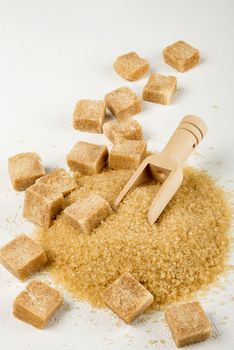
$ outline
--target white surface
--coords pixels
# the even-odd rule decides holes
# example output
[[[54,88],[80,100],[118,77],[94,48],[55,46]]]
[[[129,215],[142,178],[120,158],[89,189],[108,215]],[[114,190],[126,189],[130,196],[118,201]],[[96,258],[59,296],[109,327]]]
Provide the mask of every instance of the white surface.
[[[115,74],[111,66],[116,56],[132,49],[150,60],[152,71],[177,75],[179,90],[172,106],[161,106],[143,102],[143,112],[135,118],[142,124],[150,149],[161,149],[182,116],[192,112],[206,119],[209,129],[208,135],[198,149],[203,157],[193,156],[191,163],[207,169],[213,176],[221,176],[220,183],[227,188],[232,189],[234,154],[233,136],[234,132],[233,117],[234,110],[233,95],[233,22],[234,4],[231,0],[161,1],[152,0],[84,1],[59,0],[49,1],[26,1],[0,0],[0,187],[0,246],[11,239],[18,232],[30,233],[34,227],[21,218],[22,193],[18,194],[12,190],[7,173],[7,157],[21,151],[37,151],[42,157],[46,167],[65,166],[65,157],[76,140],[91,140],[99,143],[106,142],[104,135],[80,134],[71,128],[71,117],[75,102],[81,98],[102,98],[105,93],[122,85],[129,85],[140,94],[146,78],[130,84]],[[125,325],[109,312],[91,310],[88,305],[72,301],[70,297],[66,295],[66,306],[54,325],[45,330],[40,331],[13,318],[11,314],[12,301],[25,284],[19,282],[0,266],[0,343],[2,349],[62,349],[66,350],[81,349],[112,350],[172,349],[176,348],[160,313],[156,313],[131,326]],[[218,330],[218,336],[202,344],[193,345],[190,349],[221,349],[230,350],[234,348],[233,331],[234,327],[233,274],[228,273],[225,289],[210,290],[207,297],[201,299],[205,309],[212,318]],[[201,65],[181,75],[162,62],[162,48],[180,38],[200,49],[202,57]],[[165,339],[165,343],[160,343],[160,339]]]

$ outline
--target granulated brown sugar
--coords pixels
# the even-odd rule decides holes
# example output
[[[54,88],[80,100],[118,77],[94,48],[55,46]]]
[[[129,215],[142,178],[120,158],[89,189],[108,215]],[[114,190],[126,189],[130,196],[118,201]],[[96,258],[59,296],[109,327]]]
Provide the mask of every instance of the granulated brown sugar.
[[[89,235],[83,233],[73,227],[66,219],[64,213],[60,214],[49,229],[39,229],[37,236],[49,259],[48,269],[55,280],[60,283],[77,298],[87,301],[95,306],[104,306],[102,302],[102,294],[105,288],[125,272],[129,272],[155,296],[153,307],[156,308],[172,300],[184,297],[215,280],[216,276],[222,272],[225,267],[229,244],[228,232],[231,218],[231,214],[222,189],[218,188],[213,180],[206,173],[190,168],[184,168],[184,182],[155,225],[149,226],[147,219],[147,212],[154,196],[158,185],[152,183],[133,189],[126,197],[115,212]],[[97,175],[82,177],[77,176],[78,189],[71,193],[66,199],[66,205],[70,204],[79,198],[83,198],[90,191],[94,191],[113,204],[114,199],[131,174],[131,170],[107,171]]]

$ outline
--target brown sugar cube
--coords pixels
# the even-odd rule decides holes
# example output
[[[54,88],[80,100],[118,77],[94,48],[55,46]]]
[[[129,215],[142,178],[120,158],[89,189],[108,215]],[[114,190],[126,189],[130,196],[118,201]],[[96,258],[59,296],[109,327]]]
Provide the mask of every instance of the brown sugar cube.
[[[143,93],[143,98],[144,100],[160,104],[169,105],[173,94],[176,90],[176,83],[177,85],[176,77],[172,76],[166,76],[159,74],[152,74],[144,88]]]
[[[131,118],[127,118],[126,120],[120,121],[116,120],[110,121],[104,124],[103,128],[103,132],[104,134],[113,144],[121,142],[123,140],[143,140],[142,128],[141,127],[139,123]]]
[[[25,290],[20,293],[16,298],[13,304],[13,315],[17,318],[40,329],[45,328],[55,313],[63,303],[63,298],[61,294],[55,289],[49,286],[45,283],[37,280],[33,280],[33,281],[29,283]]]
[[[45,253],[43,249],[31,239],[23,234],[18,236],[14,239],[1,248],[0,253],[0,258],[2,265],[16,277],[21,280],[25,279],[35,272],[48,261]]]
[[[20,153],[13,156],[8,159],[8,169],[11,181],[13,186],[15,190],[20,191],[24,191],[30,186],[35,183],[36,179],[44,175],[45,173],[40,156],[33,152],[29,152],[27,153]]]
[[[62,169],[56,169],[40,178],[35,182],[38,183],[42,183],[51,187],[54,191],[59,192],[60,192],[64,195],[68,194],[77,188],[77,185],[75,181],[65,170],[61,168]]]
[[[125,79],[128,80],[132,81],[137,80],[145,75],[149,70],[149,62],[145,59],[141,58],[136,52],[129,52],[129,53],[119,56],[114,63],[113,67],[118,74]]]
[[[96,174],[101,172],[105,164],[108,157],[108,151],[106,145],[99,145],[93,144],[86,142],[81,142],[76,143],[70,152],[67,157],[67,163],[70,169],[74,172],[78,171],[86,175]]]
[[[107,94],[106,93],[105,99],[107,106],[107,107],[116,118],[120,119],[124,119],[126,118],[134,115],[141,112],[141,101],[134,91],[127,87],[121,87],[117,89]]]
[[[203,341],[209,338],[211,334],[211,325],[208,319],[199,302],[193,302],[189,303],[167,307],[165,311],[165,317],[168,324],[177,347],[182,347],[194,343]]]
[[[112,213],[112,209],[107,201],[99,195],[94,193],[90,193],[84,200],[79,200],[65,209],[64,212],[74,226],[76,226],[81,229],[85,233],[89,233],[96,227],[97,227],[100,222],[104,220]]]
[[[78,130],[83,131],[98,133],[102,133],[102,127],[104,120],[106,112],[106,104],[104,101],[100,101],[85,99],[84,99],[77,102],[73,115],[73,127]]]
[[[152,303],[154,299],[153,295],[141,284],[129,273],[125,273],[111,284],[109,287],[107,287],[103,294],[103,301],[109,306],[111,310],[115,313],[127,323],[131,323],[135,318],[146,310]]]
[[[191,46],[185,42],[183,41],[177,41],[163,50],[164,62],[176,69],[177,71],[181,72],[185,72],[192,68],[199,63],[200,58],[199,51],[199,50]]]
[[[25,193],[24,205],[23,212],[24,217],[28,219],[34,223],[45,228],[49,228],[54,218],[58,213],[58,212],[62,210],[64,199],[62,193],[56,191],[48,185],[41,183],[36,183],[28,188]]]
[[[143,141],[134,141],[126,140],[114,145],[110,152],[109,157],[109,163],[108,161],[109,168],[117,170],[118,169],[136,169],[144,158],[145,157],[146,149],[146,143]]]

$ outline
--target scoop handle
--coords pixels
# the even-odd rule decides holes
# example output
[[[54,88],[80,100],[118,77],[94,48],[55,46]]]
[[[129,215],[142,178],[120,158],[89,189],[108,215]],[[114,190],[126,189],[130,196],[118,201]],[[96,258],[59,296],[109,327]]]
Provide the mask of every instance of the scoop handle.
[[[178,163],[182,165],[191,153],[195,147],[199,144],[205,135],[207,131],[207,127],[204,121],[200,118],[196,116],[190,115],[186,115],[182,120],[173,134],[166,145],[163,150],[163,154],[167,155],[172,158],[177,160]]]

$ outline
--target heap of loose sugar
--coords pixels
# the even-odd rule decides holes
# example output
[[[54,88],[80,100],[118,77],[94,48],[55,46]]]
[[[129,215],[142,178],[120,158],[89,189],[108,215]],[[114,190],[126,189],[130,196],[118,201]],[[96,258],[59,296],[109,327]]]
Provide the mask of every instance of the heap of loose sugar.
[[[147,212],[159,186],[153,182],[134,188],[126,197],[120,205],[117,211],[112,214],[89,234],[83,232],[71,224],[64,213],[60,214],[49,229],[38,229],[37,238],[45,250],[49,260],[48,268],[55,281],[61,284],[76,297],[98,307],[104,306],[102,299],[104,289],[123,274],[129,271],[154,297],[153,308],[157,308],[168,302],[188,295],[215,280],[225,267],[229,244],[228,233],[231,219],[231,215],[224,193],[206,173],[192,168],[185,168],[183,184],[168,205],[156,223],[151,226],[147,220]],[[90,176],[76,176],[78,188],[65,198],[66,207],[79,199],[85,198],[88,192],[94,191],[100,195],[112,205],[117,195],[133,172],[128,170],[116,170]]]

